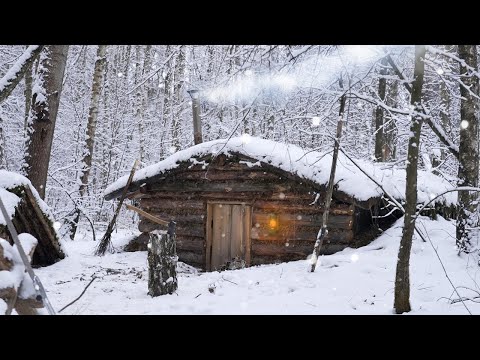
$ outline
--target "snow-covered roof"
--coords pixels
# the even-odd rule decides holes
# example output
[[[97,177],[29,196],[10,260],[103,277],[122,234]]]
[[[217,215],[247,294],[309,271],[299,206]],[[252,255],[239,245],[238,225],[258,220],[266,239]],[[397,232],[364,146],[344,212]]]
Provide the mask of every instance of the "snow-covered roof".
[[[249,163],[248,166],[260,166],[262,162],[297,175],[302,178],[310,180],[319,185],[327,185],[330,173],[332,158],[332,152],[323,153],[293,145],[252,137],[243,137],[216,140],[199,144],[175,153],[164,160],[139,170],[134,174],[133,183],[143,182],[154,176],[158,175],[179,167],[181,162],[189,161],[193,164],[198,163],[198,158],[202,156],[224,154],[228,156],[234,153],[239,153],[261,162]],[[383,191],[356,167],[353,163],[340,152],[336,171],[335,182],[338,186],[338,190],[351,196],[360,201],[365,201],[371,198],[383,196]],[[399,200],[405,199],[406,170],[379,163],[373,163],[359,159],[354,161],[365,171],[382,185],[386,191]],[[429,172],[418,170],[418,203],[428,202],[432,197],[453,187],[449,182]],[[104,194],[108,195],[126,186],[129,175],[125,175],[107,187]],[[456,204],[457,196],[455,192],[444,195],[436,201],[449,205]]]

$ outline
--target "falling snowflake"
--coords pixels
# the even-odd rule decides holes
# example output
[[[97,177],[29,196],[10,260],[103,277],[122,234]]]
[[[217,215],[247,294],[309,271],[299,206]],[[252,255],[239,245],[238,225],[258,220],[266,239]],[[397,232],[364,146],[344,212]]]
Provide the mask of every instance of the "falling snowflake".
[[[251,139],[251,138],[250,134],[246,133],[244,133],[241,137],[242,143],[245,144],[246,144],[250,143]]]
[[[120,73],[117,73],[117,75],[119,78],[123,77],[123,73],[122,72],[118,72]]]
[[[177,150],[178,149],[174,146],[172,146],[169,148],[169,152],[172,154],[174,154]]]
[[[463,130],[464,129],[468,128],[469,124],[470,123],[466,120],[462,120],[460,124],[460,126]]]
[[[316,117],[312,117],[312,126],[319,126],[320,124],[320,117],[314,116]]]
[[[359,259],[359,255],[355,253],[356,254],[352,254],[350,258],[352,262],[357,262]]]
[[[57,221],[55,222],[54,222],[53,226],[56,231],[58,231],[61,227],[61,223]]]
[[[436,70],[437,74],[442,75],[444,74],[444,70],[441,68],[439,68]]]

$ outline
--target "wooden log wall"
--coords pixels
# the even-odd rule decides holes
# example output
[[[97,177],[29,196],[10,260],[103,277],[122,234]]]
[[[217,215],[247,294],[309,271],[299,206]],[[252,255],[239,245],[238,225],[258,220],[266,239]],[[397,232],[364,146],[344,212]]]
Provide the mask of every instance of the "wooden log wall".
[[[177,221],[177,249],[179,260],[205,269],[207,201],[235,201],[244,202],[252,206],[251,255],[251,265],[303,259],[312,252],[315,239],[322,223],[323,208],[317,204],[324,203],[321,195],[314,206],[317,189],[313,188],[310,182],[301,180],[287,173],[272,167],[268,168],[255,166],[251,167],[239,163],[240,159],[255,162],[245,157],[235,157],[229,160],[221,156],[206,169],[204,165],[194,165],[189,168],[177,169],[171,174],[167,173],[161,181],[147,184],[135,192],[130,194],[130,198],[140,199],[140,208],[151,214],[167,221],[172,220]],[[361,228],[355,222],[355,204],[334,199],[329,218],[329,231],[322,252],[326,254],[332,253],[354,244],[356,228]],[[139,230],[145,233],[157,229],[158,225],[142,218],[139,224]],[[273,232],[269,227],[268,223],[272,214],[276,215],[279,226]],[[363,217],[357,217],[363,221]]]

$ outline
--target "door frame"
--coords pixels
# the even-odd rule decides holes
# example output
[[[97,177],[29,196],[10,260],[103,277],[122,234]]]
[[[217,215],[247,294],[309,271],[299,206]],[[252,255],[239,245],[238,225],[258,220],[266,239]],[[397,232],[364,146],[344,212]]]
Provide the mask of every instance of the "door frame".
[[[252,213],[253,209],[252,202],[238,201],[224,201],[208,200],[207,203],[206,230],[206,262],[205,267],[206,271],[211,271],[212,238],[212,229],[211,222],[213,221],[212,217],[213,211],[212,212],[213,205],[218,205],[222,204],[229,205],[235,205],[250,206],[250,212],[245,214],[244,230],[245,236],[245,259],[246,267],[249,267],[251,262],[251,235],[252,217]]]

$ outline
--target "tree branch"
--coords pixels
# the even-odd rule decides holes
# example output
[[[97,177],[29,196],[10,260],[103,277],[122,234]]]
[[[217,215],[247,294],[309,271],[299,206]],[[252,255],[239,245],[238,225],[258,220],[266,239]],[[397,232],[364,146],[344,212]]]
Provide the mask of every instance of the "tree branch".
[[[458,159],[459,157],[459,150],[457,146],[448,138],[443,130],[428,114],[427,110],[423,104],[421,105],[422,111],[425,115],[423,118],[442,143],[447,146],[451,153]],[[386,56],[386,58],[389,64],[397,75],[401,80],[406,89],[411,93],[412,92],[412,88],[404,76],[401,71],[396,65],[394,61],[388,53]]]
[[[68,304],[58,311],[58,313],[62,312],[65,309],[73,304],[81,298],[84,294],[88,288],[93,282],[96,278],[94,275],[91,280],[87,285],[79,296],[74,300]]]
[[[25,51],[17,60],[13,66],[9,69],[2,79],[0,79],[0,103],[4,101],[11,93],[22,79],[27,70],[39,55],[45,45],[30,45]]]

